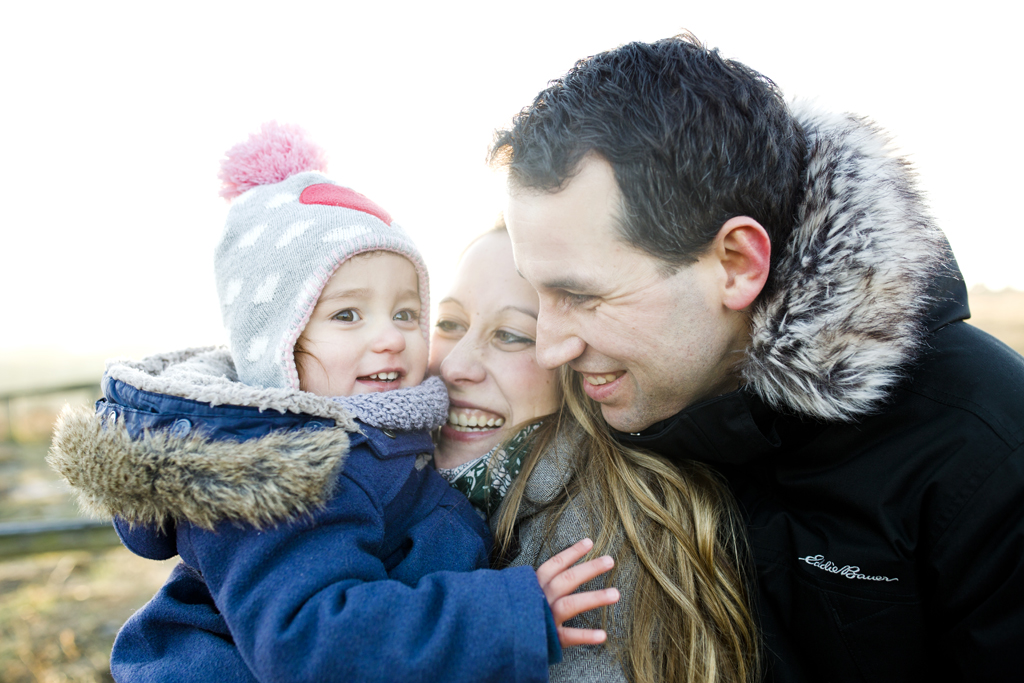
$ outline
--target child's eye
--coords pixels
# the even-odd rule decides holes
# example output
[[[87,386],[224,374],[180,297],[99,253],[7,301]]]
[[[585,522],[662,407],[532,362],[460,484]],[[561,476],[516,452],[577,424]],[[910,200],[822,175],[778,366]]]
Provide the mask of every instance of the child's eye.
[[[394,316],[392,320],[404,322],[413,322],[418,320],[418,311],[414,311],[408,309],[397,312]]]
[[[361,320],[361,317],[357,311],[353,309],[345,309],[338,312],[332,316],[332,320],[337,320],[341,322],[352,323]]]
[[[504,330],[499,330],[495,332],[495,338],[500,342],[504,344],[534,344],[535,342],[532,338],[526,337]]]

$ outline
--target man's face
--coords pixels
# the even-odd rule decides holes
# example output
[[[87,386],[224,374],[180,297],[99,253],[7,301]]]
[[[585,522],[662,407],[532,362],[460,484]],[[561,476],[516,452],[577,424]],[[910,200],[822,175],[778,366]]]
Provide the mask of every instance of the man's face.
[[[665,276],[663,262],[625,243],[617,228],[622,202],[612,166],[597,156],[584,159],[577,174],[556,194],[517,189],[510,197],[506,217],[518,270],[538,290],[540,302],[537,332],[537,360],[548,369],[567,363],[582,375],[588,396],[602,405],[602,412],[609,425],[621,431],[637,432],[701,400],[729,391],[739,384],[733,372],[746,342],[745,319],[721,304],[727,275],[712,253]]]

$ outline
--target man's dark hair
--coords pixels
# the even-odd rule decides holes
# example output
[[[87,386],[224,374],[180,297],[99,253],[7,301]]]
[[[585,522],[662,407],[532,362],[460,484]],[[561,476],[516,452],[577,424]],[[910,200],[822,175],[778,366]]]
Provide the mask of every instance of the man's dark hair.
[[[794,223],[806,147],[805,137],[773,82],[742,64],[724,59],[688,34],[648,44],[636,42],[581,60],[562,78],[552,82],[530,105],[515,116],[511,130],[498,131],[491,153],[491,164],[508,167],[512,187],[557,191],[572,177],[584,156],[595,152],[611,164],[624,199],[623,236],[628,242],[675,267],[696,260],[729,218],[746,214],[762,224],[776,246],[788,235]]]

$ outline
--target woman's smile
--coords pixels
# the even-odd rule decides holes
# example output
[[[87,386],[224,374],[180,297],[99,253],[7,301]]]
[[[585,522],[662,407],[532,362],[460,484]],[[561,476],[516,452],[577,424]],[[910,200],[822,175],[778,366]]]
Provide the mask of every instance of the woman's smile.
[[[461,407],[452,402],[449,412],[448,424],[459,431],[483,431],[501,427],[505,420],[501,415],[481,409],[470,407]]]
[[[441,427],[441,440],[456,441],[469,444],[489,443],[499,437],[506,419],[499,414],[476,407],[454,399],[450,403],[448,422]]]

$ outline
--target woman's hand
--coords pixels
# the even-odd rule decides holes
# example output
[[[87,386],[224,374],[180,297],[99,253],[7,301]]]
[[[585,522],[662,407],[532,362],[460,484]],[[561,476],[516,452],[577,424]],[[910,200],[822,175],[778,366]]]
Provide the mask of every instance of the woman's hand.
[[[595,608],[616,603],[620,596],[619,591],[614,588],[577,593],[573,593],[579,586],[614,568],[614,560],[609,556],[603,556],[574,566],[593,546],[593,542],[587,537],[549,559],[536,569],[538,580],[551,608],[562,647],[603,643],[607,637],[606,631],[599,629],[585,629],[562,627],[563,622],[577,615]]]

